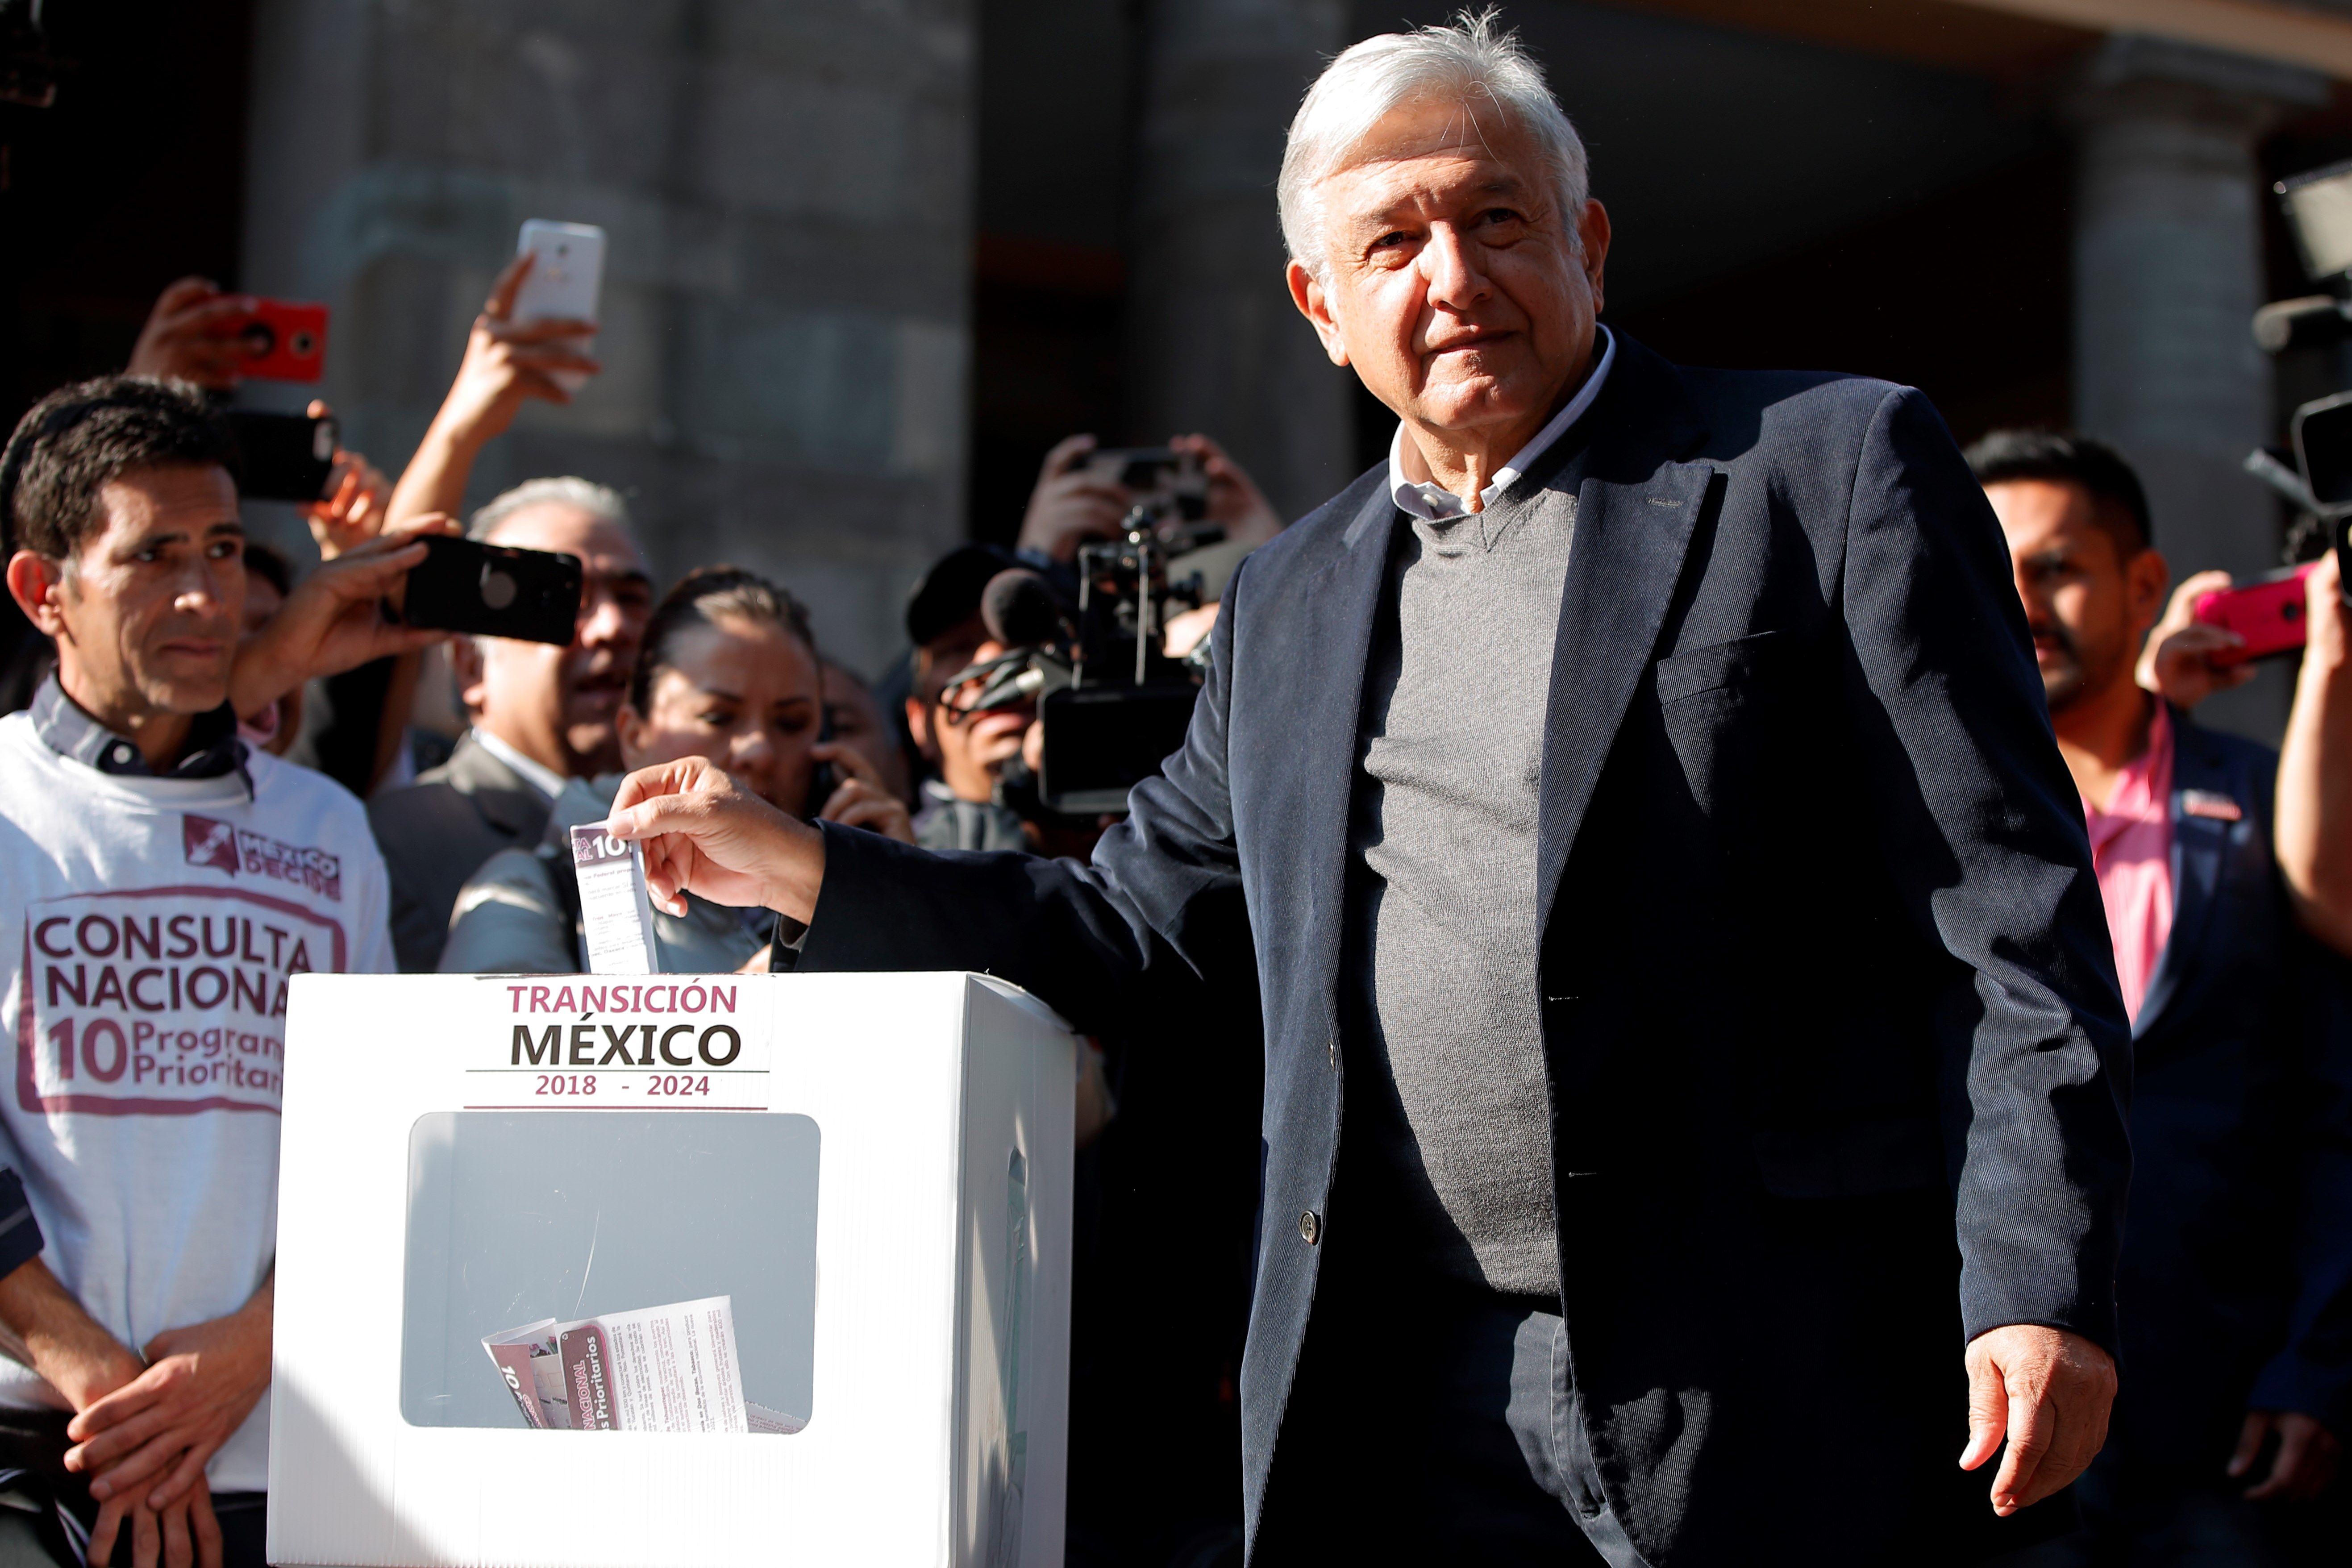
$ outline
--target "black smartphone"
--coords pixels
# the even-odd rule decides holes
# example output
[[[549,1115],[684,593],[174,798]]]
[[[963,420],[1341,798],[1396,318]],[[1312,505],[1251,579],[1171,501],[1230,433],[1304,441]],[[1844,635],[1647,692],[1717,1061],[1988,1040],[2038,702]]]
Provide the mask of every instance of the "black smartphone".
[[[830,762],[821,762],[813,769],[808,797],[802,815],[804,820],[813,822],[841,782],[838,769]],[[820,702],[821,718],[817,743],[828,743],[835,739],[831,706]]]
[[[335,418],[234,409],[226,415],[239,450],[242,470],[240,492],[245,498],[311,503],[323,498],[340,440]]]
[[[411,626],[562,645],[573,637],[583,595],[583,574],[581,559],[571,554],[500,546],[452,536],[426,536],[427,558],[407,574],[400,618]]]

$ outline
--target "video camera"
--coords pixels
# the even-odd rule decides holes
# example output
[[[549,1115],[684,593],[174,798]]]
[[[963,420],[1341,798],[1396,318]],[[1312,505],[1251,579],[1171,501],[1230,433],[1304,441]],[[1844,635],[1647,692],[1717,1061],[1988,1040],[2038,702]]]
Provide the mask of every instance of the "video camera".
[[[2273,355],[2296,349],[2327,347],[2352,342],[2352,161],[2295,175],[2274,185],[2309,276],[2331,291],[2273,302],[2256,311],[2252,327],[2259,346]],[[2305,402],[2296,408],[2291,422],[2291,452],[2262,447],[2248,455],[2243,467],[2298,508],[2297,540],[2323,531],[2337,554],[2347,603],[2352,603],[2352,390]]]
[[[1036,700],[1042,734],[1042,763],[1034,781],[1008,777],[1005,804],[1029,816],[1039,811],[1077,819],[1124,813],[1129,789],[1158,773],[1164,759],[1182,746],[1206,665],[1206,638],[1184,659],[1171,658],[1162,651],[1171,607],[1197,608],[1203,596],[1199,574],[1171,581],[1170,561],[1223,538],[1223,528],[1205,521],[1205,489],[1193,455],[1157,448],[1100,452],[1094,458],[1139,500],[1123,519],[1119,539],[1080,547],[1074,624],[1043,576],[1023,569],[1006,570],[989,581],[981,613],[992,638],[1009,651],[949,677],[948,691],[979,682],[977,693],[958,707],[971,712]]]

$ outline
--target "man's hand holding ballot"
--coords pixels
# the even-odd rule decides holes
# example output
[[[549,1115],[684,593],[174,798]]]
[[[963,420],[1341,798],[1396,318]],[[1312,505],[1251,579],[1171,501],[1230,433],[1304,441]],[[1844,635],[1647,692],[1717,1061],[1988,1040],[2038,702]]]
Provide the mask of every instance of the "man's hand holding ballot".
[[[654,900],[674,913],[683,913],[688,890],[719,904],[742,908],[765,907],[805,924],[811,919],[824,875],[824,849],[821,832],[761,799],[706,759],[690,757],[641,770],[623,781],[607,824],[613,837],[644,844],[646,879]]]

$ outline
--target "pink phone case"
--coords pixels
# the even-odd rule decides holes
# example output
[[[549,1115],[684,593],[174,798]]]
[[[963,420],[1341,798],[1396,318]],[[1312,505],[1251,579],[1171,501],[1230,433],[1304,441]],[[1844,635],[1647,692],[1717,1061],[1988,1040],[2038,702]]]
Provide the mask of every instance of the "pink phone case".
[[[2311,562],[2283,574],[2200,595],[2193,605],[2194,619],[2235,632],[2245,640],[2242,647],[2210,655],[2213,665],[2226,667],[2300,650],[2305,643],[2306,595],[2304,582],[2317,564]]]

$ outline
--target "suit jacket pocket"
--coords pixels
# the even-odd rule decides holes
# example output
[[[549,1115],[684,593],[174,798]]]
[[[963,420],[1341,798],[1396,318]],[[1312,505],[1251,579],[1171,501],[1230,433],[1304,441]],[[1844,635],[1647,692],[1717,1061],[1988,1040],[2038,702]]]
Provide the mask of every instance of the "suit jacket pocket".
[[[1764,1186],[1776,1196],[1799,1198],[1861,1196],[1916,1189],[1944,1181],[1941,1142],[1936,1123],[1927,1119],[1888,1118],[1798,1131],[1764,1131],[1755,1134],[1754,1144]]]
[[[1783,639],[1779,633],[1769,630],[1732,640],[1679,652],[1656,662],[1657,699],[1663,706],[1709,691],[1733,686],[1748,679]]]

